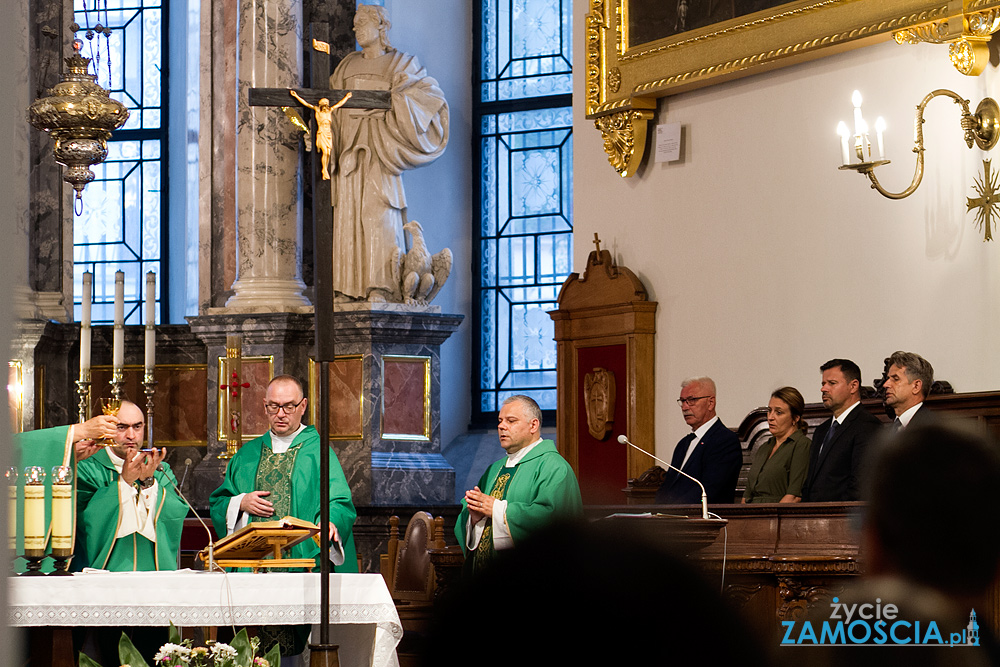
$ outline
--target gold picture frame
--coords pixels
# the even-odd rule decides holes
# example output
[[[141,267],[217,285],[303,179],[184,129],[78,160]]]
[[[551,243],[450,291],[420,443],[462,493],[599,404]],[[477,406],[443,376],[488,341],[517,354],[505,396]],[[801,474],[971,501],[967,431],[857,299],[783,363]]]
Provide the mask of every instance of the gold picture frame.
[[[216,438],[221,442],[226,442],[227,436],[227,410],[223,407],[228,405],[228,393],[225,387],[229,381],[226,375],[225,356],[218,356],[218,413]],[[266,362],[268,367],[267,380],[274,379],[274,355],[260,355],[258,356],[241,356],[241,363],[257,363]],[[261,436],[269,430],[265,427],[260,433],[248,433],[246,428],[242,434],[242,442],[245,443]],[[249,406],[252,411],[255,406]],[[259,409],[262,415],[262,405]],[[244,425],[247,419],[243,418]],[[245,412],[247,407],[243,406]]]
[[[365,397],[363,389],[366,372],[364,363],[365,355],[359,354],[335,356],[334,362],[361,362],[361,374],[360,381],[361,385],[358,389],[360,399],[357,408],[357,422],[360,428],[356,431],[338,433],[329,435],[329,440],[359,441],[363,439],[363,432]],[[315,398],[318,394],[319,377],[317,371],[318,363],[310,357],[308,364],[308,380],[310,401],[308,410],[310,423],[314,425],[318,424],[317,402]],[[331,421],[331,432],[338,426]]]
[[[895,39],[898,43],[928,42],[949,44],[948,54],[956,68],[967,74],[978,74],[988,61],[988,39],[1000,26],[1000,0],[797,0],[752,13],[676,33],[676,25],[651,30],[645,25],[665,18],[647,16],[665,5],[673,8],[675,4],[649,0],[591,0],[585,23],[586,69],[586,114],[602,134],[609,163],[623,177],[633,176],[644,158],[647,128],[659,98],[880,42]],[[629,26],[643,25],[648,41],[630,40]],[[755,6],[739,0],[732,0],[733,6]]]
[[[381,436],[383,440],[426,441],[431,440],[431,358],[426,356],[412,355],[382,355],[381,363],[382,388],[383,392],[380,418],[381,426]],[[422,380],[422,433],[395,433],[392,428],[387,428],[386,401],[386,362],[397,364],[416,364],[421,366]]]

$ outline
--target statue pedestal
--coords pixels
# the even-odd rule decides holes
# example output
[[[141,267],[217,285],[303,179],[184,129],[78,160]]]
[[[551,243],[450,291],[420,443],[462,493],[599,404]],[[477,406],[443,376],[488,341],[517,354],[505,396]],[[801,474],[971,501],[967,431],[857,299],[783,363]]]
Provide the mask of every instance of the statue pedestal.
[[[432,306],[417,310],[396,304],[359,303],[338,305],[335,321],[335,346],[337,361],[331,364],[329,404],[332,442],[349,481],[356,505],[443,505],[453,502],[455,478],[454,471],[441,454],[440,429],[440,346],[464,320],[462,315],[440,314],[440,309]],[[311,364],[310,385],[316,387],[318,365]]]

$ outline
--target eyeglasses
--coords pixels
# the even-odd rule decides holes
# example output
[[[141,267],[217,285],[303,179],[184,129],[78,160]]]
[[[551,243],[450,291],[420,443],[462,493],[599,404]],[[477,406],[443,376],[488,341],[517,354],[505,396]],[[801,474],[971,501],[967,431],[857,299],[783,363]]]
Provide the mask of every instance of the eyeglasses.
[[[123,433],[131,429],[138,431],[144,427],[144,422],[139,422],[132,424],[126,424],[120,423],[116,425],[117,431]]]
[[[304,398],[299,401],[294,403],[280,404],[264,402],[265,412],[269,415],[276,415],[279,411],[283,411],[286,414],[290,414],[306,399]]]
[[[694,397],[680,398],[676,401],[678,405],[682,407],[686,406],[690,406],[698,401],[706,398],[710,398],[712,396],[700,396]]]

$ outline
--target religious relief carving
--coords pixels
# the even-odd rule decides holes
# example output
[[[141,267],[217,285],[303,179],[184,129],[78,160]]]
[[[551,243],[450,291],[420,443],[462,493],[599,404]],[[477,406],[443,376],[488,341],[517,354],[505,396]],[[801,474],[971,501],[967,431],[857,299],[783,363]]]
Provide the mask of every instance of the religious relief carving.
[[[614,422],[615,400],[615,380],[614,373],[603,368],[595,367],[592,372],[586,374],[584,380],[584,389],[585,409],[589,434],[597,440],[605,440],[613,428]]]
[[[401,173],[430,163],[443,153],[449,137],[449,108],[436,80],[428,76],[416,57],[393,49],[387,35],[390,23],[383,7],[361,4],[354,17],[354,33],[362,50],[346,55],[329,80],[332,89],[379,90],[390,92],[390,110],[350,109],[331,117],[333,167],[332,190],[334,254],[334,287],[339,301],[427,303],[444,282],[425,261],[419,225],[408,229],[416,244],[405,254],[406,202]],[[400,257],[404,264],[409,260],[409,273],[400,267]],[[404,283],[413,285],[408,294],[404,294]]]
[[[802,619],[808,611],[820,604],[827,602],[835,595],[842,593],[844,586],[840,584],[826,583],[815,585],[793,577],[779,577],[779,595],[782,601],[777,613],[778,621],[788,620],[793,621]]]
[[[602,133],[604,150],[612,167],[624,178],[632,176],[642,161],[645,149],[647,124],[653,117],[653,110],[627,110],[596,118],[595,125]]]

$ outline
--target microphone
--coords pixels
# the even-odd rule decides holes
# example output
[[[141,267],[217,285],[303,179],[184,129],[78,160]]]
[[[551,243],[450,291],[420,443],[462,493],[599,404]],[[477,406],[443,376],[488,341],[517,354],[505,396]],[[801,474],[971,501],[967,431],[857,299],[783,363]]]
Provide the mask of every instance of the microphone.
[[[695,482],[701,489],[702,518],[708,520],[707,494],[704,486],[700,481],[674,466],[646,451],[629,441],[625,435],[619,435],[618,440],[619,444],[628,445],[652,458],[659,463],[677,472]]]
[[[183,487],[183,485],[191,465],[193,461],[190,457],[185,459],[185,469],[181,479],[178,485],[179,487]]]
[[[206,531],[208,538],[208,543],[207,547],[209,554],[208,568],[206,571],[211,572],[217,569],[222,570],[222,568],[217,566],[214,559],[214,542],[212,539],[212,535],[210,530],[193,506],[181,491],[179,486],[168,476],[164,476],[181,498],[201,525]],[[157,466],[157,470],[161,472],[166,472],[162,463]],[[190,458],[186,460],[188,468],[192,462]],[[187,469],[184,474],[186,475]]]

